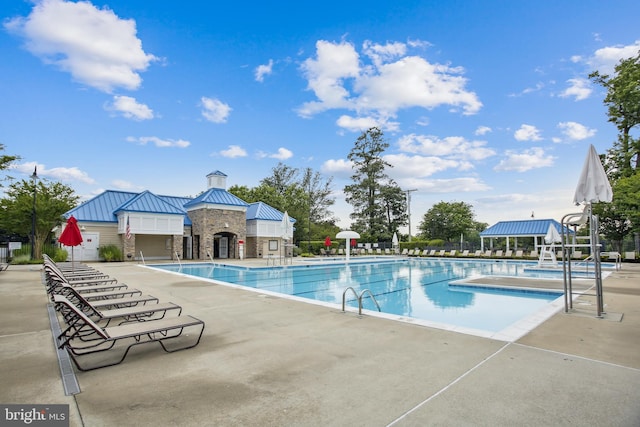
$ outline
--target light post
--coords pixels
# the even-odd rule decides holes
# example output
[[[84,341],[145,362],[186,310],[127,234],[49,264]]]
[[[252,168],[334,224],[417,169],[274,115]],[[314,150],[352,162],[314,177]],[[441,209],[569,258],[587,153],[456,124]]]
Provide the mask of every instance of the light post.
[[[405,190],[406,195],[407,199],[408,222],[408,240],[410,243],[412,238],[411,233],[411,207],[410,209],[411,203],[411,192],[414,192],[418,190],[416,189],[413,189],[409,190]]]
[[[36,191],[37,177],[38,179],[37,172],[37,166],[36,166],[32,175],[31,176],[33,183],[33,197],[32,218],[31,241],[31,260],[35,260],[35,247],[36,225],[36,197],[37,189]]]

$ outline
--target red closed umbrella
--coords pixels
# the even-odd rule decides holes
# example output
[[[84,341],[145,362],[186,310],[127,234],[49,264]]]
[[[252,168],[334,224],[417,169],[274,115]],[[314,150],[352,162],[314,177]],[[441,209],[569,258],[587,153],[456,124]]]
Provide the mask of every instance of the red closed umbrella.
[[[77,220],[72,216],[70,216],[66,224],[65,228],[58,239],[58,242],[66,246],[70,246],[72,249],[72,267],[74,258],[73,247],[80,245],[84,241],[80,230],[77,224]]]
[[[329,236],[327,236],[324,243],[326,247],[330,247],[332,244],[331,240]]]

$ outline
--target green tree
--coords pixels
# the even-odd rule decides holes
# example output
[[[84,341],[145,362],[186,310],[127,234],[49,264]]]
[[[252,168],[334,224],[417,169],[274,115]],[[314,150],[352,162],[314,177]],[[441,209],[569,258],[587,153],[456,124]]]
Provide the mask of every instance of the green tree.
[[[23,180],[13,183],[7,187],[6,197],[0,200],[0,228],[12,233],[23,235],[31,235],[34,202],[34,190],[36,202],[35,206],[36,220],[34,250],[35,259],[41,259],[42,246],[51,236],[51,230],[56,226],[60,225],[64,221],[63,214],[77,205],[79,198],[70,187],[58,182],[52,182],[41,179],[35,184],[30,180]]]
[[[261,180],[259,186],[252,188],[244,186],[232,186],[228,191],[249,203],[261,201],[283,212],[285,211],[292,217],[296,219],[294,234],[294,240],[298,242],[318,238],[314,233],[314,229],[323,230],[325,226],[312,228],[311,223],[326,223],[331,224],[335,222],[333,215],[329,208],[335,203],[335,199],[332,195],[332,178],[325,179],[319,172],[314,172],[311,168],[307,168],[301,173],[299,169],[290,167],[281,162],[272,169],[271,175]]]
[[[14,161],[19,159],[19,157],[18,156],[8,155],[3,154],[1,155],[0,156],[0,170],[6,170]],[[3,144],[0,144],[0,152],[4,151],[5,147]],[[10,177],[3,177],[0,181],[0,188],[2,188],[2,181]]]
[[[383,132],[375,126],[360,134],[347,158],[353,163],[354,174],[352,176],[353,183],[344,187],[346,201],[353,206],[353,211],[350,216],[354,221],[351,228],[360,233],[363,238],[374,241],[385,240],[390,240],[392,234],[398,226],[407,224],[406,201],[400,201],[401,196],[404,200],[404,194],[395,182],[389,178],[385,171],[392,166],[381,157],[389,145],[384,139]]]
[[[474,220],[475,215],[472,206],[464,202],[447,202],[441,201],[435,205],[425,213],[422,221],[417,228],[420,230],[420,237],[426,240],[439,239],[443,239],[449,242],[458,241],[461,235],[471,231],[483,231],[477,228],[482,228],[483,224],[479,223]]]
[[[640,160],[640,139],[632,137],[631,133],[632,129],[640,124],[640,51],[637,56],[622,60],[615,66],[615,75],[611,76],[595,71],[589,75],[590,79],[604,87],[607,91],[604,101],[609,119],[618,129],[618,138],[613,147],[609,152],[610,162],[614,166],[611,171],[615,180],[619,176],[630,176],[637,171]]]
[[[590,74],[591,79],[605,88],[607,92],[603,102],[607,107],[608,120],[615,125],[618,130],[617,140],[613,144],[612,148],[608,150],[604,160],[604,164],[611,182],[613,191],[613,200],[609,206],[594,205],[594,209],[600,214],[601,232],[609,239],[620,245],[625,236],[631,232],[640,232],[640,170],[640,138],[633,136],[633,132],[640,124],[640,52],[634,57],[622,60],[615,66],[615,74],[612,76],[601,74],[597,71]]]

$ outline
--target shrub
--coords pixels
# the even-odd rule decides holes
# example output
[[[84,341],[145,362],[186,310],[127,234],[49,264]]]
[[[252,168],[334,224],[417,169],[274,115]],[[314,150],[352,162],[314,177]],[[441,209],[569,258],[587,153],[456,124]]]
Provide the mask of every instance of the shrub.
[[[104,259],[104,261],[109,262],[114,262],[123,261],[123,256],[122,252],[118,246],[114,245],[107,245],[99,248],[99,253],[100,257]]]
[[[53,254],[54,255],[48,254],[55,262],[66,262],[69,255],[67,251],[61,248],[56,248]]]

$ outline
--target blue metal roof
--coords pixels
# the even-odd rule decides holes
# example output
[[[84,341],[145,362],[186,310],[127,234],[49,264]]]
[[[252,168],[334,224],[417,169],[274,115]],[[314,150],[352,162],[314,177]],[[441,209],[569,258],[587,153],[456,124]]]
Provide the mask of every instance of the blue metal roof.
[[[213,175],[215,175],[227,177],[227,175],[222,172],[218,170],[217,170],[208,174],[207,177]]]
[[[504,237],[527,236],[544,236],[548,233],[549,225],[552,223],[559,233],[562,233],[562,227],[560,223],[553,219],[534,219],[530,220],[501,221],[488,228],[479,234],[482,237]],[[573,233],[573,231],[567,228],[566,232]]]
[[[246,215],[248,220],[261,220],[278,221],[282,221],[284,213],[276,209],[265,203],[261,202],[257,202],[249,205]],[[296,219],[290,218],[290,223],[295,223]]]
[[[184,206],[185,209],[202,203],[235,206],[243,206],[247,208],[248,204],[236,196],[223,189],[215,188],[211,188],[194,199],[188,202]]]
[[[64,216],[67,218],[72,215],[79,221],[102,222],[117,222],[117,218],[114,212],[122,205],[137,195],[137,193],[107,190],[99,195],[66,212]]]
[[[65,217],[74,216],[79,222],[117,222],[117,213],[121,211],[157,213],[164,214],[184,214],[184,224],[188,226],[192,224],[185,208],[201,203],[208,203],[221,205],[242,206],[247,206],[247,219],[253,219],[281,221],[285,214],[263,202],[254,203],[249,205],[239,198],[223,189],[217,189],[213,188],[202,194],[195,199],[184,197],[166,196],[156,195],[148,191],[137,193],[108,190],[65,213]],[[291,223],[295,223],[296,219],[290,218]]]
[[[162,214],[185,214],[185,209],[179,208],[148,191],[144,191],[130,199],[118,208],[114,213],[118,213],[120,211],[157,213]]]

